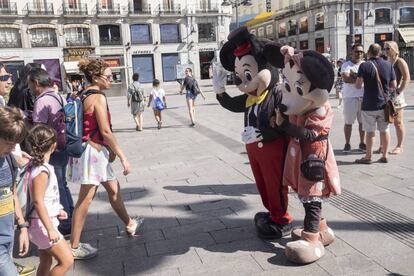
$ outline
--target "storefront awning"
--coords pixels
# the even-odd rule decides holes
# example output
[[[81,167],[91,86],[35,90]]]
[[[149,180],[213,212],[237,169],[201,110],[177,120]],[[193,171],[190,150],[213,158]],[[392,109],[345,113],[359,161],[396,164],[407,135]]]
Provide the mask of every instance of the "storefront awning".
[[[260,23],[263,22],[268,19],[274,15],[276,15],[272,12],[263,12],[259,14],[255,17],[255,18],[247,22],[245,25],[250,27]]]
[[[68,61],[63,63],[64,69],[65,67],[66,74],[79,74],[78,65],[78,61]]]
[[[406,44],[410,44],[414,43],[414,28],[399,28],[397,29],[400,35],[403,39]]]

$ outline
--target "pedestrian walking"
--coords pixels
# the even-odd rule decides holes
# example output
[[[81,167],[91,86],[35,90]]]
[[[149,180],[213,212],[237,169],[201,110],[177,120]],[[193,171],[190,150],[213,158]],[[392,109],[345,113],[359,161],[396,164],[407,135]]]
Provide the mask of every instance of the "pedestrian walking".
[[[5,102],[4,97],[8,90],[12,84],[11,74],[8,73],[3,63],[0,63],[0,107],[4,107],[5,106]]]
[[[394,92],[392,90],[390,96],[393,101],[397,111],[397,115],[394,119],[394,124],[396,132],[397,140],[397,144],[393,150],[389,153],[395,155],[403,152],[403,145],[405,137],[404,113],[404,109],[407,105],[404,94],[404,91],[407,89],[410,82],[410,74],[408,66],[405,60],[399,57],[399,48],[397,43],[393,41],[387,41],[384,45],[384,50],[388,58],[388,60],[393,66],[396,75],[397,87]]]
[[[194,78],[192,74],[192,69],[190,68],[186,68],[185,70],[185,74],[186,76],[181,86],[180,95],[184,94],[183,93],[184,88],[186,92],[186,99],[190,120],[191,122],[190,127],[195,127],[195,101],[199,93],[202,96],[205,101],[205,96],[202,91],[199,87],[197,82]]]
[[[344,82],[342,91],[343,103],[343,112],[345,124],[344,125],[345,145],[343,151],[345,153],[350,152],[351,148],[350,141],[352,133],[352,125],[357,119],[359,127],[359,150],[365,152],[366,148],[365,139],[365,133],[362,128],[361,107],[363,96],[363,88],[356,88],[355,84],[359,67],[363,62],[364,51],[363,46],[359,44],[355,44],[352,48],[352,58],[341,66],[341,76]]]
[[[129,175],[131,166],[124,153],[118,144],[111,130],[111,117],[106,98],[105,90],[111,87],[112,81],[112,75],[111,68],[102,60],[96,59],[85,60],[79,63],[79,68],[84,74],[89,84],[82,93],[83,101],[83,140],[85,149],[80,159],[72,159],[71,169],[72,181],[76,183],[81,184],[78,199],[73,213],[71,242],[72,253],[75,259],[86,259],[94,257],[97,253],[97,249],[88,244],[80,243],[80,238],[89,208],[99,186],[102,184],[108,194],[109,200],[113,209],[118,216],[124,223],[126,227],[126,232],[133,236],[143,221],[140,217],[130,217],[127,212],[120,191],[120,185],[114,173],[110,163],[113,162],[116,156],[120,159],[123,169],[123,175]]]
[[[131,113],[136,124],[136,131],[142,131],[143,129],[143,114],[144,110],[145,102],[144,90],[141,87],[141,85],[139,81],[139,75],[138,73],[134,73],[132,77],[133,81],[128,88],[127,99],[127,103],[128,107],[131,107]]]
[[[388,163],[387,153],[390,138],[389,129],[389,124],[385,119],[384,108],[387,100],[386,98],[392,90],[396,88],[395,73],[391,63],[380,58],[381,46],[377,43],[370,45],[368,52],[368,61],[361,64],[359,67],[356,83],[356,88],[364,88],[363,100],[361,110],[363,129],[366,133],[366,154],[363,158],[355,160],[355,163],[362,164],[372,164],[372,159],[373,147],[375,140],[375,130],[380,130],[380,143],[383,150],[382,157],[377,161],[381,163]]]
[[[162,117],[161,113],[163,109],[167,108],[166,98],[165,96],[165,92],[160,86],[160,82],[158,79],[154,79],[153,82],[153,88],[150,94],[150,97],[148,103],[148,108],[151,104],[153,110],[155,119],[157,123],[157,128],[161,130],[162,124]]]
[[[33,109],[32,118],[33,124],[44,124],[54,127],[58,133],[62,130],[54,123],[58,120],[60,111],[66,104],[65,98],[54,90],[50,76],[44,69],[36,68],[30,71],[28,75],[28,85],[31,92],[36,98]],[[65,145],[60,145],[61,148],[57,150],[52,154],[49,162],[54,168],[58,183],[60,195],[60,202],[64,208],[65,212],[68,214],[68,218],[62,221],[59,225],[59,230],[63,235],[67,235],[71,233],[71,221],[73,210],[73,201],[72,196],[67,184],[66,177],[66,168],[69,159],[67,151],[64,149]]]
[[[63,206],[59,202],[59,189],[56,175],[54,171],[54,167],[49,164],[50,159],[57,146],[57,140],[55,131],[48,126],[41,124],[32,128],[30,132],[27,140],[30,146],[32,158],[30,162],[29,189],[27,212],[26,215],[30,221],[29,234],[30,241],[37,246],[40,261],[37,273],[37,275],[64,275],[73,264],[73,257],[69,246],[57,228],[61,219],[67,219],[68,214],[63,210]],[[53,259],[56,259],[57,263],[51,270]]]

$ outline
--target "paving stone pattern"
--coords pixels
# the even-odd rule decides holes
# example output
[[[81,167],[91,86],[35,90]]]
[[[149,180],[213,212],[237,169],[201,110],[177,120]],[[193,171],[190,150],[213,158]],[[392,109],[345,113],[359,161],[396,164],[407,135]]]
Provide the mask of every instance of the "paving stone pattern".
[[[378,206],[370,214],[374,220],[376,214],[391,214],[408,218],[402,232],[388,233],[349,212],[339,204],[324,204],[324,214],[337,236],[336,241],[328,247],[326,255],[318,262],[304,266],[297,266],[288,262],[284,255],[283,248],[290,238],[284,238],[277,242],[262,241],[256,237],[252,219],[255,213],[263,209],[251,172],[244,146],[239,139],[243,121],[242,114],[230,113],[219,106],[211,87],[203,83],[208,100],[197,99],[197,126],[190,129],[185,97],[177,94],[178,85],[166,86],[168,109],[162,112],[164,128],[157,130],[151,109],[144,112],[144,132],[136,132],[124,97],[109,98],[115,134],[133,167],[132,173],[124,178],[118,160],[114,165],[121,187],[126,206],[131,215],[145,216],[145,224],[137,237],[128,238],[120,220],[111,209],[105,190],[100,188],[91,206],[81,240],[98,247],[99,255],[92,260],[77,261],[68,275],[274,275],[414,275],[414,249],[394,236],[411,237],[413,233],[414,205],[414,171],[413,160],[414,110],[413,83],[406,96],[410,104],[405,111],[407,134],[405,152],[399,156],[390,156],[389,164],[356,165],[352,162],[362,155],[354,150],[345,155],[341,151],[344,145],[342,109],[335,109],[335,118],[330,136],[341,174],[342,187],[358,196],[359,203],[369,200],[372,206]],[[295,219],[294,224],[301,225],[304,211],[293,194],[289,198],[289,208]],[[18,260],[27,264],[39,262],[33,248],[30,257]],[[357,128],[355,124],[351,147],[357,148]],[[79,185],[70,183],[71,190],[76,200],[79,190]],[[392,138],[391,147],[395,146],[395,131],[391,127]],[[234,87],[229,89],[231,93],[238,94]],[[331,99],[331,105],[336,106],[337,100]],[[376,147],[380,141],[377,135]],[[397,220],[390,218],[391,223]]]

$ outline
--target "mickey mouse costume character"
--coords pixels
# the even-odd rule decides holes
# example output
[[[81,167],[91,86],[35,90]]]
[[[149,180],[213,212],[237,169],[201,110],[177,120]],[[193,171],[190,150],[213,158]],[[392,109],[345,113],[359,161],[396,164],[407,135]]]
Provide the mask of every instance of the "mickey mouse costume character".
[[[284,185],[292,187],[296,192],[305,209],[304,228],[292,230],[292,237],[295,241],[287,243],[285,251],[287,258],[293,262],[303,264],[314,262],[324,255],[324,247],[334,241],[334,233],[327,225],[326,220],[321,218],[322,200],[332,195],[339,195],[341,191],[338,170],[332,148],[328,138],[333,118],[333,112],[328,101],[328,94],[334,83],[334,73],[331,65],[327,59],[317,52],[309,50],[295,53],[293,47],[274,45],[265,46],[265,55],[276,67],[283,63],[283,83],[279,86],[282,91],[282,101],[276,113],[276,125],[280,127],[291,136],[287,151],[283,179]]]
[[[223,67],[227,70],[235,73],[235,84],[244,94],[232,97],[225,92],[225,85],[226,73],[219,64],[213,67],[213,83],[214,89],[217,94],[217,99],[222,106],[230,111],[244,113],[244,130],[241,137],[246,146],[247,152],[257,187],[264,205],[268,212],[260,212],[256,214],[254,219],[259,237],[266,239],[277,239],[290,234],[292,217],[287,213],[288,199],[288,187],[282,185],[282,177],[286,148],[286,142],[283,132],[278,128],[273,128],[270,124],[271,118],[275,113],[275,103],[280,102],[280,95],[275,87],[279,74],[277,69],[270,65],[263,54],[264,45],[271,42],[267,40],[259,40],[249,33],[246,27],[240,27],[231,33],[220,52],[220,60]]]

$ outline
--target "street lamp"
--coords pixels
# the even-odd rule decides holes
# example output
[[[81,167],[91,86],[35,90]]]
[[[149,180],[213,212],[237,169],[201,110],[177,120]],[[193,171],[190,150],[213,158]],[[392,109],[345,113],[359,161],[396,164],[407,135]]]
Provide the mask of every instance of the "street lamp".
[[[240,27],[239,26],[239,22],[238,7],[241,5],[246,6],[250,6],[252,5],[251,0],[223,0],[222,4],[220,5],[225,6],[232,6],[232,8],[235,8],[236,18],[236,28]]]
[[[350,0],[350,4],[349,21],[349,40],[347,55],[351,53],[352,46],[355,42],[354,33],[354,0]]]

